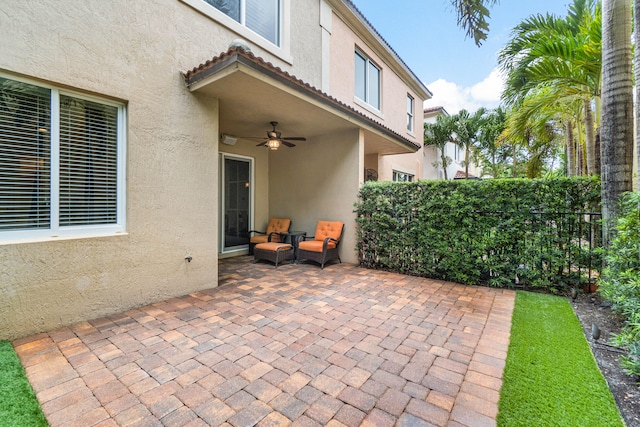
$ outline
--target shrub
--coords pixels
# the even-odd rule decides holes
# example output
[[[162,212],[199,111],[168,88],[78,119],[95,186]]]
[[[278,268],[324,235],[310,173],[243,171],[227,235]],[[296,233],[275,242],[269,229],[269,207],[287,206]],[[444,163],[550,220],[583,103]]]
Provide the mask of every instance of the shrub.
[[[584,212],[590,212],[599,201],[600,188],[598,179],[582,177],[533,180],[516,179],[425,181],[406,183],[378,182],[364,184],[360,192],[360,202],[356,204],[359,258],[362,266],[390,270],[408,274],[444,279],[466,284],[488,284],[492,286],[510,286],[514,284],[552,289],[586,282],[592,269],[598,269],[600,261],[592,245],[585,249],[585,244],[591,244],[598,240],[591,224],[586,224]]]
[[[630,354],[623,359],[623,366],[628,373],[640,375],[640,193],[625,193],[621,199],[621,210],[618,222],[616,235],[607,251],[606,260],[608,265],[603,272],[604,279],[600,284],[600,291],[603,297],[613,303],[613,309],[627,319],[624,329],[616,338],[617,343],[626,347]]]

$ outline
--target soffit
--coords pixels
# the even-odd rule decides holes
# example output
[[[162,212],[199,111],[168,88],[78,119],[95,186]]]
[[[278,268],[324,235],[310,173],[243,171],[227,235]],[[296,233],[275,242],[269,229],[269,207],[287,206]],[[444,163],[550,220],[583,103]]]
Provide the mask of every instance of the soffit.
[[[239,137],[266,137],[266,131],[271,129],[269,122],[278,121],[278,131],[285,136],[303,136],[310,140],[352,130],[363,129],[365,138],[365,154],[377,153],[381,155],[416,152],[419,146],[372,119],[248,52],[235,48],[183,74],[189,91],[219,98],[220,132]]]

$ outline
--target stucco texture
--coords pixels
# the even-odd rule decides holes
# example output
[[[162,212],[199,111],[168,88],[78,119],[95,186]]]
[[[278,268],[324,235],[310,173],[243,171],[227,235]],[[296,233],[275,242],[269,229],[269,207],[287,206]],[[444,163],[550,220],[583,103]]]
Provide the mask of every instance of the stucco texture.
[[[180,1],[92,1],[32,1],[0,3],[0,70],[6,76],[19,76],[125,103],[127,111],[126,172],[126,233],[104,237],[0,244],[0,339],[10,339],[54,328],[217,285],[218,231],[218,103],[216,99],[189,93],[180,73],[226,50],[230,42],[239,37]],[[296,72],[313,81],[320,81],[319,73],[304,71],[318,66],[313,60],[302,61]],[[286,69],[292,66],[257,47],[256,53]],[[192,262],[185,262],[185,256],[192,256]]]

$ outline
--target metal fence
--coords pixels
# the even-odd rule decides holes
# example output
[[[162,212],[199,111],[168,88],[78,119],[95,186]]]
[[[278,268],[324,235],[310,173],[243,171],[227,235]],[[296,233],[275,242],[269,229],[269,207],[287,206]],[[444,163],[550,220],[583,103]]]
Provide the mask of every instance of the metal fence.
[[[512,263],[517,262],[517,269],[514,275],[514,282],[518,285],[535,285],[537,280],[572,286],[586,286],[594,283],[598,276],[602,265],[602,256],[601,245],[602,239],[601,212],[548,212],[531,210],[527,213],[493,212],[475,212],[484,218],[477,222],[490,226],[478,232],[485,243],[484,254],[488,266],[499,264],[494,257],[503,257]],[[489,277],[493,272],[488,272]]]

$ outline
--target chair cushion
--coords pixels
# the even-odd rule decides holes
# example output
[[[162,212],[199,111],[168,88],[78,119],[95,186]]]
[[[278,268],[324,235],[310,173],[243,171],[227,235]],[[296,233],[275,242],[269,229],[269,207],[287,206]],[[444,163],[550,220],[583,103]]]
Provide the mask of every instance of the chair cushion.
[[[251,243],[255,244],[264,243],[268,242],[268,235],[259,235],[255,236],[252,236],[250,240]],[[280,242],[280,235],[276,234],[275,233],[272,237],[272,242]]]
[[[289,244],[285,243],[267,242],[269,243],[261,243],[257,245],[256,244],[256,249],[263,250],[277,251],[280,247],[282,252],[282,250],[292,250],[293,246]]]
[[[259,235],[257,236],[252,236],[250,240],[251,243],[257,244],[264,243],[268,242],[268,236],[266,235]],[[279,236],[274,235],[273,237],[277,238]]]
[[[325,238],[330,237],[338,240],[340,239],[343,227],[343,223],[338,221],[318,221],[315,233],[314,239],[318,241],[324,241]]]
[[[310,240],[308,241],[301,241],[298,246],[299,249],[312,252],[322,252],[323,248],[323,241],[317,240]],[[329,241],[327,245],[327,249],[332,249],[336,247],[335,241]]]
[[[278,218],[271,218],[267,227],[266,233],[267,235],[272,232],[278,232],[282,233],[288,231],[291,223],[290,219]]]

